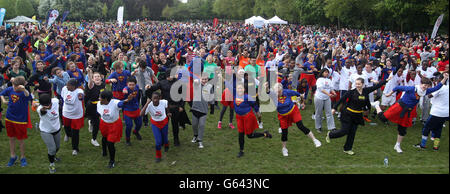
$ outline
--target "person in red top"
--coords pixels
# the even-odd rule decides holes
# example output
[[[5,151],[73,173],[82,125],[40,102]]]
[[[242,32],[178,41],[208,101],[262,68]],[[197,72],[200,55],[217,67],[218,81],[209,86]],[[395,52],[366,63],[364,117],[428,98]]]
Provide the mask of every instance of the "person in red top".
[[[441,72],[441,73],[446,71],[446,67],[449,65],[449,59],[447,54],[444,54],[441,58],[440,56],[441,60],[438,64],[438,71]]]

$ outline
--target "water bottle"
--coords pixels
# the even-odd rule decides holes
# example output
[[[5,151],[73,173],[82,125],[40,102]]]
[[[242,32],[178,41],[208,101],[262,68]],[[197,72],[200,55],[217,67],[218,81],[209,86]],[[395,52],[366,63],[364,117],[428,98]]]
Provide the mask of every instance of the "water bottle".
[[[386,156],[384,160],[384,166],[387,167],[389,166],[389,160],[387,156]]]

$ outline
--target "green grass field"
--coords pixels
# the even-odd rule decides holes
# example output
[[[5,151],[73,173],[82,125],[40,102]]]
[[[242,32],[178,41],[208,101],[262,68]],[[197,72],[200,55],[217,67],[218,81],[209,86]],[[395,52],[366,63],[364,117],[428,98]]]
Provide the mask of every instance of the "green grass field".
[[[319,134],[313,130],[316,136],[324,145],[320,148],[315,148],[312,141],[295,127],[289,128],[289,157],[283,157],[281,151],[281,136],[278,132],[278,122],[276,113],[263,113],[264,127],[274,134],[274,139],[259,139],[253,140],[245,139],[245,156],[239,160],[236,156],[239,150],[237,131],[226,128],[220,130],[216,129],[219,116],[217,109],[216,114],[208,116],[204,139],[205,149],[201,150],[196,145],[190,142],[193,134],[191,126],[180,131],[181,147],[172,147],[168,153],[163,153],[163,161],[158,164],[154,162],[154,139],[150,128],[146,127],[141,130],[144,141],[138,141],[132,136],[132,147],[127,147],[124,142],[116,144],[116,168],[112,169],[106,168],[109,159],[101,156],[101,148],[96,148],[90,144],[91,135],[87,129],[87,121],[80,134],[80,153],[75,157],[71,155],[71,142],[62,142],[58,155],[62,160],[57,166],[57,174],[449,174],[449,155],[448,122],[442,133],[441,148],[438,152],[429,148],[423,152],[411,147],[420,141],[422,124],[417,124],[413,127],[408,129],[408,133],[402,146],[404,154],[397,154],[393,149],[397,135],[396,125],[392,124],[388,126],[380,123],[376,126],[359,127],[354,146],[355,156],[349,156],[343,153],[345,138],[337,139],[326,145],[325,139],[326,133]],[[29,166],[22,169],[19,162],[13,167],[7,169],[6,165],[9,159],[9,142],[4,129],[0,136],[0,174],[48,174],[48,167],[47,150],[36,127],[28,132],[29,138],[26,142],[26,156],[28,160]],[[308,104],[306,111],[301,111],[305,126],[314,130],[314,122],[311,118],[313,106]],[[385,168],[382,160],[388,155],[390,167]],[[33,124],[38,122],[37,112],[32,112],[32,118]],[[224,119],[224,127],[228,124],[228,113]],[[169,132],[169,141],[173,141],[170,125]],[[428,147],[432,147],[432,142],[428,141]],[[336,121],[337,127],[340,128],[340,122]]]

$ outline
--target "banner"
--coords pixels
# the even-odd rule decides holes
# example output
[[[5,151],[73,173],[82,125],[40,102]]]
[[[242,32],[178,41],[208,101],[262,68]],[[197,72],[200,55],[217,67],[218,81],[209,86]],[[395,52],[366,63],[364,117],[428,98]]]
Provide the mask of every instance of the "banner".
[[[69,11],[65,11],[63,14],[61,22],[62,23],[65,21],[70,12]]]
[[[118,8],[118,11],[117,20],[120,26],[124,25],[123,24],[124,7],[122,6]]]
[[[48,23],[48,27],[49,27],[55,22],[59,15],[59,14],[58,10],[52,10],[49,15]]]
[[[213,22],[213,26],[214,28],[218,26],[219,22],[218,18],[214,18]]]
[[[444,15],[443,13],[437,20],[435,24],[434,29],[432,34],[431,39],[434,39],[436,36],[438,31],[443,19]]]
[[[0,26],[4,25],[3,24],[3,21],[6,13],[6,9],[2,8],[0,10]]]

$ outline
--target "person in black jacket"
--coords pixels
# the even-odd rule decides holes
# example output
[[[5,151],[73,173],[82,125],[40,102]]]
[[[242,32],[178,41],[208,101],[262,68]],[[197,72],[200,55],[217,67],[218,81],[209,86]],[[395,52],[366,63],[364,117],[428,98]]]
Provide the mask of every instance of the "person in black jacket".
[[[364,88],[364,79],[360,78],[356,79],[356,88],[348,92],[333,107],[332,114],[334,114],[338,108],[341,103],[347,102],[342,113],[341,117],[342,129],[328,132],[326,139],[326,143],[330,143],[332,139],[339,138],[347,135],[347,139],[344,148],[344,153],[351,155],[355,154],[352,149],[356,132],[358,125],[364,126],[365,122],[363,118],[363,114],[366,110],[370,110],[371,106],[369,98],[369,94],[380,88],[393,78],[392,76],[387,79],[383,81],[372,87]]]
[[[38,92],[39,99],[42,94],[47,94],[52,95],[52,85],[49,81],[49,77],[51,77],[51,75],[52,69],[58,66],[58,61],[62,59],[60,55],[58,58],[54,60],[52,64],[50,66],[46,67],[43,61],[37,61],[36,64],[36,72],[32,74],[33,75],[29,78],[27,86],[32,87],[30,86],[35,86],[34,90]],[[37,84],[34,83],[37,82]]]
[[[169,70],[165,71],[165,75],[167,75],[166,79],[160,81],[151,87],[150,89],[146,90],[146,96],[148,97],[152,96],[152,93],[158,90],[161,90],[162,99],[167,100],[169,105],[169,110],[172,115],[171,119],[172,127],[173,131],[174,143],[175,146],[180,146],[179,137],[179,123],[184,121],[179,121],[187,118],[186,113],[184,109],[185,105],[185,101],[183,100],[177,101],[173,100],[170,92],[171,92],[172,85],[177,81],[171,73],[171,72],[170,68]],[[178,118],[176,119],[172,119],[173,118]],[[184,122],[187,123],[191,123],[189,122]]]

